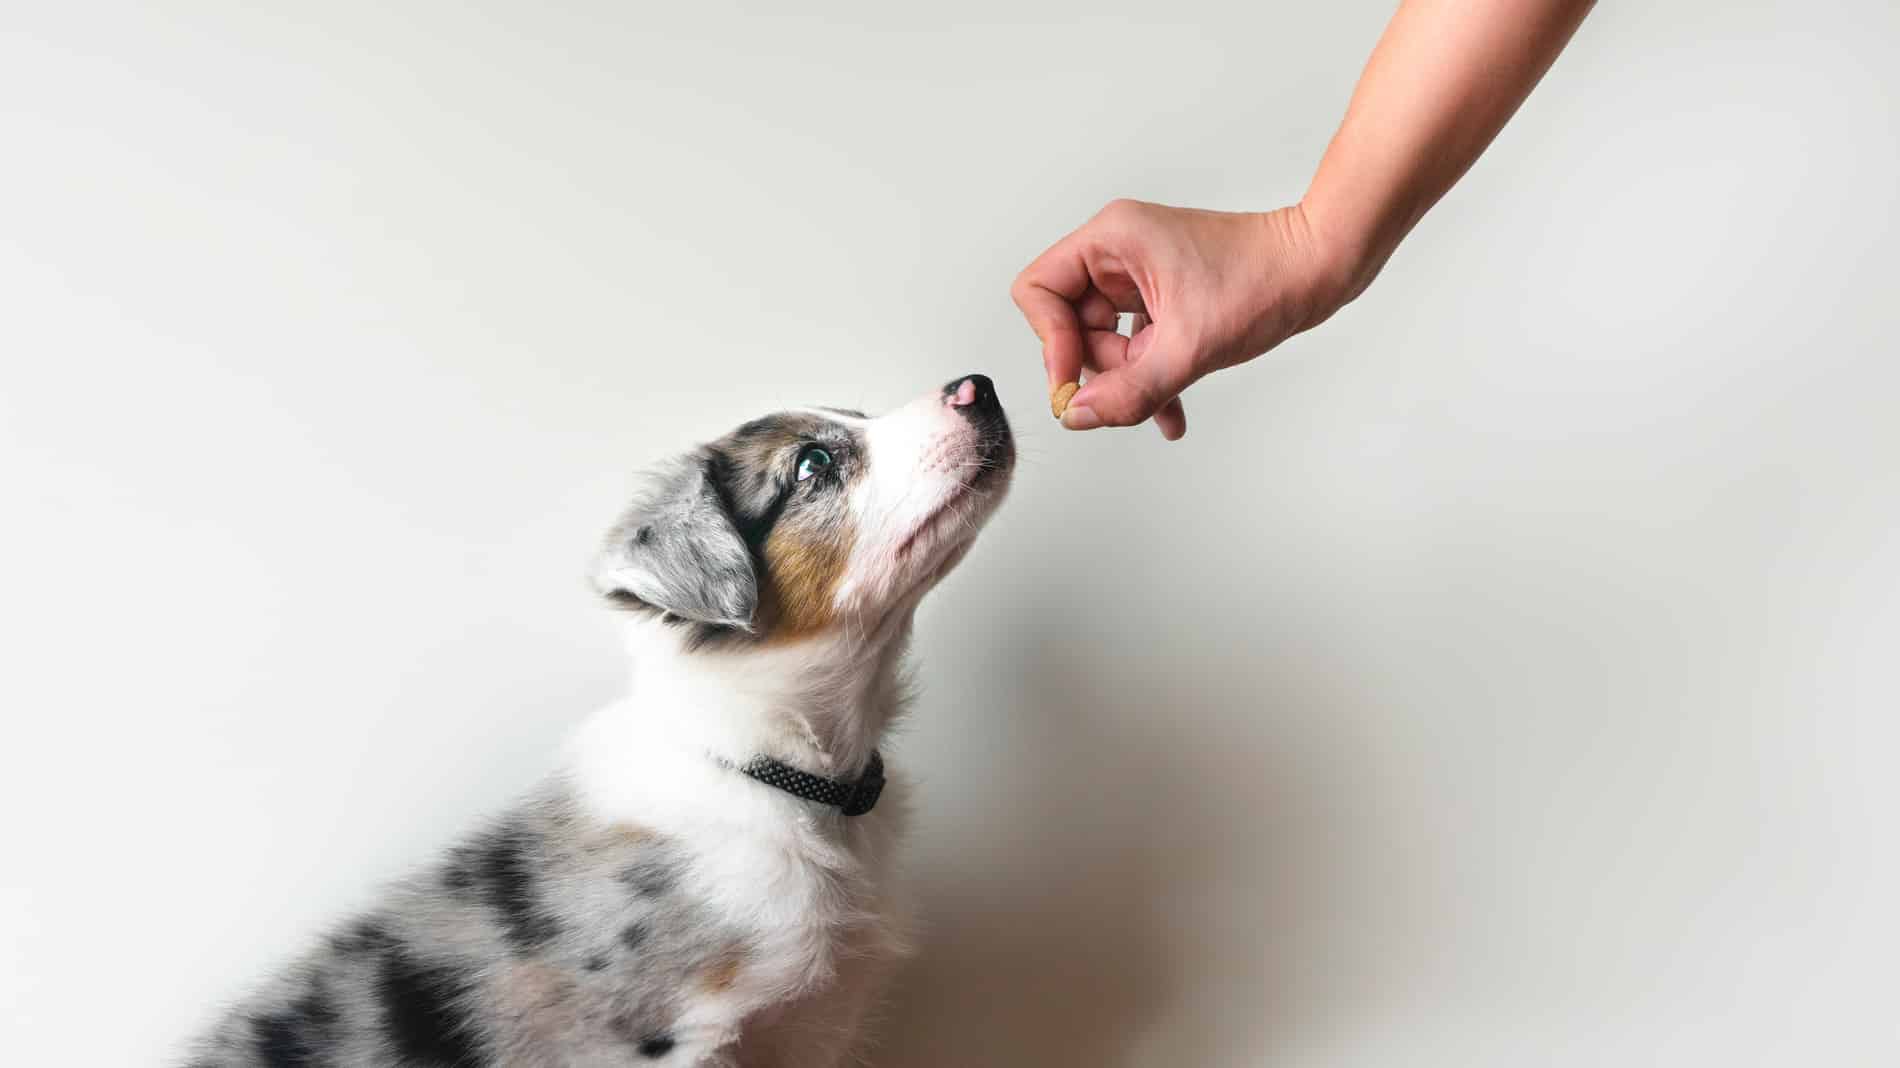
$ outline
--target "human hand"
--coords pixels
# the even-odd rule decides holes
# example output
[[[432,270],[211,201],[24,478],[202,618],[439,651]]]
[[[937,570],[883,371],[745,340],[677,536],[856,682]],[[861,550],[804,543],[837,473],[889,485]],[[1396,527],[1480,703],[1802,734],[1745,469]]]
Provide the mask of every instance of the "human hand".
[[[1060,418],[1072,430],[1135,425],[1152,417],[1167,440],[1180,439],[1187,427],[1180,392],[1207,374],[1249,360],[1325,320],[1351,296],[1351,267],[1329,252],[1303,208],[1296,206],[1265,213],[1220,213],[1118,199],[1032,262],[1015,280],[1011,296],[1041,340],[1051,390],[1090,374]],[[1117,333],[1118,312],[1135,313],[1132,337]]]

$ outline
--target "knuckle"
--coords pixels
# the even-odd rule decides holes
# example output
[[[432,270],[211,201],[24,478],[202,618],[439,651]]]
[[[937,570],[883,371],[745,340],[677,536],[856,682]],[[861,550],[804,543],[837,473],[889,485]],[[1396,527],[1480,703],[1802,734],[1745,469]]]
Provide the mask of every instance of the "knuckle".
[[[1117,198],[1110,201],[1096,217],[1104,222],[1118,225],[1130,223],[1141,214],[1143,207],[1142,202],[1129,198]]]
[[[1010,296],[1019,309],[1026,313],[1030,312],[1039,294],[1044,291],[1033,279],[1029,272],[1025,271],[1010,285]]]

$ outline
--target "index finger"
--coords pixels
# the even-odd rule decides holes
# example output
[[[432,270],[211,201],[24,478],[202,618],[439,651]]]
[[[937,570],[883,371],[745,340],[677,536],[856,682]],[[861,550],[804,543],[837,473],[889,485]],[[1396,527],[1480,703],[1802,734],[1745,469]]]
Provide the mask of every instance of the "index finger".
[[[1011,290],[1012,298],[1043,344],[1043,362],[1052,388],[1079,380],[1086,342],[1076,306],[1090,287],[1090,276],[1073,233],[1043,253],[1019,274]]]

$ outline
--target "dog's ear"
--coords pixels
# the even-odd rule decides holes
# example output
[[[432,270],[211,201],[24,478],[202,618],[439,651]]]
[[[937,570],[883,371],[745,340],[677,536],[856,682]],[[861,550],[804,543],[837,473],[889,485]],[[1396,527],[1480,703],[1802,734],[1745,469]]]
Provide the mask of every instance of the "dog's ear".
[[[704,457],[690,456],[653,475],[647,489],[609,535],[594,571],[594,583],[603,594],[626,605],[644,607],[699,623],[750,630],[760,597],[753,558]]]

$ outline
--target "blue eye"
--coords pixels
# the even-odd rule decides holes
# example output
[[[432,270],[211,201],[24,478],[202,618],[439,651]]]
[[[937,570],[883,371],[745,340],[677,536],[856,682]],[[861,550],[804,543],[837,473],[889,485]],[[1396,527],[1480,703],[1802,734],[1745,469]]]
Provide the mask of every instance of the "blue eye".
[[[814,445],[806,448],[800,457],[797,468],[797,480],[801,482],[806,481],[821,471],[831,466],[833,458],[830,452],[819,446]]]

